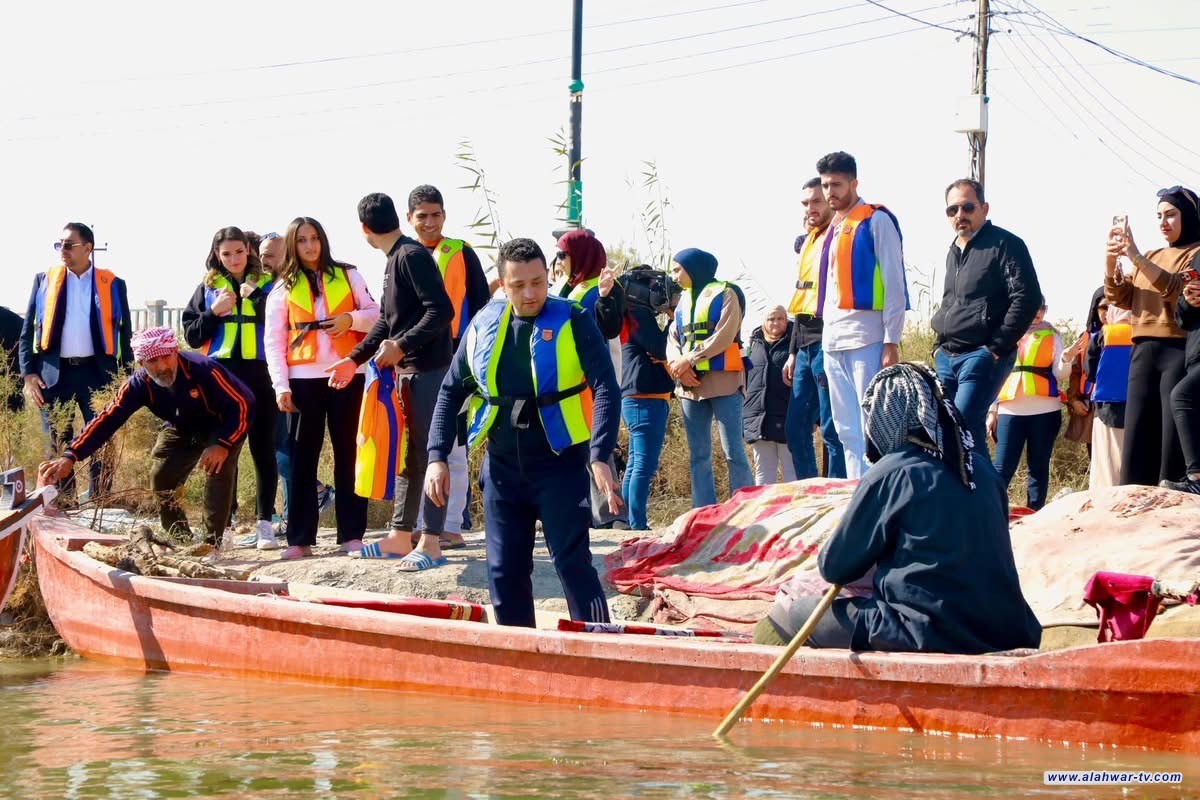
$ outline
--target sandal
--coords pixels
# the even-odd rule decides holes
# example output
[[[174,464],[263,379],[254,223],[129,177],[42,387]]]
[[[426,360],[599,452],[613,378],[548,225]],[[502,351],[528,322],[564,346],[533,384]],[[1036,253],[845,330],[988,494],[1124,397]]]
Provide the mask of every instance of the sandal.
[[[363,546],[357,551],[348,553],[349,557],[353,558],[373,560],[398,559],[402,559],[407,557],[407,555],[400,555],[382,551],[379,542],[372,542]]]
[[[398,568],[400,572],[417,572],[439,567],[446,564],[448,560],[444,556],[434,559],[422,552],[418,551],[414,551],[401,558],[401,563]]]

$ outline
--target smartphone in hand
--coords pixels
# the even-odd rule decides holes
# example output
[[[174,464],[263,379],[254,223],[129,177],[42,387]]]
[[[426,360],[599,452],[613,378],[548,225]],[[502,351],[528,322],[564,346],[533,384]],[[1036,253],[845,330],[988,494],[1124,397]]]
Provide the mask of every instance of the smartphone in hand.
[[[1200,274],[1193,268],[1188,268],[1180,273],[1183,282],[1187,283],[1190,282],[1200,280]]]
[[[1114,215],[1112,218],[1112,228],[1117,230],[1118,232],[1109,234],[1119,240],[1124,240],[1124,232],[1128,225],[1128,220],[1127,215]]]

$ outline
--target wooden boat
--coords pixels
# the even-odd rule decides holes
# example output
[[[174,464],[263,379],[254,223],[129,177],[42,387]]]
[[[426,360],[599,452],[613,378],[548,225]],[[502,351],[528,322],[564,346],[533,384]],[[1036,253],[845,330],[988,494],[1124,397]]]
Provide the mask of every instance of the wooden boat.
[[[377,611],[288,601],[264,594],[281,585],[140,577],[100,563],[80,551],[86,541],[104,538],[64,520],[40,515],[32,520],[41,590],[54,625],[70,647],[85,657],[140,668],[297,680],[330,685],[410,690],[488,698],[722,717],[778,655],[775,648],[719,640],[515,629],[467,621],[427,619]],[[1081,647],[1041,654],[968,656],[801,651],[752,708],[751,717],[796,722],[1086,743],[1193,752],[1200,752],[1200,640],[1160,639]]]
[[[22,473],[18,479],[14,473],[21,473],[21,470],[15,470],[0,476],[0,484],[5,487],[5,501],[14,505],[0,510],[0,612],[4,609],[16,583],[20,570],[30,517],[42,507],[42,493],[37,493],[26,500]],[[13,479],[20,480],[19,486],[13,483]]]

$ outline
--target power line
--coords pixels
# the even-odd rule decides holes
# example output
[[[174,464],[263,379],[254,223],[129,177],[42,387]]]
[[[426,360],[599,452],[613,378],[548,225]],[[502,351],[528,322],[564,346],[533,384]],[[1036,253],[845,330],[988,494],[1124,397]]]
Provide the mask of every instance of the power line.
[[[91,84],[200,77],[225,74],[285,69],[295,67],[375,59],[522,40],[542,37],[568,32],[566,27],[514,35],[399,49],[261,64],[222,68],[169,75],[157,74],[84,81]],[[760,4],[771,0],[741,0],[732,3],[655,15],[617,20],[585,26],[590,29],[606,28],[629,24]]]
[[[974,35],[969,31],[957,30],[943,25],[929,22],[918,18],[909,13],[891,8],[876,0],[865,0],[869,3],[893,14],[902,17],[929,27],[967,36]]]
[[[1124,61],[1147,69],[1162,75],[1169,77],[1194,85],[1200,86],[1200,80],[1169,70],[1147,61],[1115,49],[1072,30],[1027,0],[1026,4],[1032,9],[1036,15],[1040,16],[1050,23],[1054,27],[1037,25],[1036,23],[1028,23],[1056,34],[1074,38],[1098,48]]]
[[[490,73],[565,61],[567,57],[549,57],[465,70],[316,89],[307,89],[291,92],[197,101],[192,102],[85,112],[64,112],[60,114],[29,115],[13,118],[8,121],[29,121],[47,117],[90,117],[180,110],[298,98],[331,93],[374,89],[486,73]],[[852,27],[884,21],[890,18],[883,16],[841,25],[804,31],[775,38],[677,56],[593,70],[588,74],[599,74],[667,63],[828,33]],[[825,10],[766,21],[589,52],[589,56],[602,55],[693,39],[845,11],[865,5],[862,1]],[[956,3],[946,2],[919,9],[919,12],[941,9]]]
[[[1103,147],[1108,150],[1132,171],[1151,184],[1155,184],[1154,180],[1142,172],[1100,136],[1099,132],[1092,130],[1093,134]],[[1061,107],[1072,113],[1086,131],[1091,129],[1079,115],[1067,100],[1060,95],[1057,89],[1039,74],[1038,76],[1055,95],[1058,99]],[[1039,100],[1046,107],[1065,129],[1078,138],[1067,124],[1053,111],[1045,100],[1032,84],[1026,81],[1027,85]],[[1015,45],[1020,45],[1021,41],[1013,39],[1014,49],[1031,68],[1033,63],[1028,56]],[[1016,71],[1020,74],[1020,70]]]
[[[70,129],[69,133],[7,137],[4,141],[22,141],[56,139],[79,136],[127,135],[181,129],[188,130],[251,125],[272,120],[295,119],[330,114],[386,108],[402,104],[459,98],[466,95],[485,94],[532,86],[545,87],[545,80],[537,79],[447,92],[421,97],[408,97],[379,102],[349,104],[302,111],[291,111],[255,116],[243,116],[228,120],[215,120],[209,119],[148,128],[119,130],[115,129],[103,130],[93,128],[86,130]],[[815,48],[791,52],[786,54],[671,75],[661,75],[645,80],[599,87],[599,91],[620,89],[728,71],[887,39],[928,29],[925,25]],[[941,7],[954,4],[945,2]]]
[[[1103,110],[1107,113],[1132,136],[1150,149],[1189,172],[1196,173],[1195,169],[1159,147],[1143,136],[1120,115],[1107,106],[1104,101],[1088,88],[1065,63],[1054,61],[1055,66],[1063,67],[1063,71]],[[1081,64],[1069,48],[1056,37],[1049,37],[1058,48],[1064,52],[1089,79],[1115,100],[1122,102],[1109,89]],[[1018,20],[1018,24],[1024,26],[1030,33],[1030,37],[1044,47],[1050,56],[1054,57],[1044,37],[1036,34],[1024,20]],[[1187,148],[1178,143],[1173,143],[1186,150]],[[1126,106],[1130,113],[1135,113]]]

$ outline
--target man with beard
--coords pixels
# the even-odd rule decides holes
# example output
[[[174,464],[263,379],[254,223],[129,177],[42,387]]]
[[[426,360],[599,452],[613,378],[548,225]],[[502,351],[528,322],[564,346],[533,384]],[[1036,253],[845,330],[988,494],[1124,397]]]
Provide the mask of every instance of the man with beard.
[[[1013,369],[1017,356],[1017,345],[1028,330],[1042,303],[1040,286],[1029,251],[1022,239],[988,221],[989,204],[985,201],[983,185],[972,179],[959,179],[946,188],[946,212],[956,236],[948,251],[943,301],[931,320],[935,335],[935,365],[938,376],[963,417],[977,449],[986,454],[985,423],[988,409]]]
[[[790,383],[792,392],[786,419],[786,435],[796,477],[802,479],[816,477],[817,471],[812,428],[813,419],[818,419],[827,461],[826,478],[845,478],[846,472],[841,444],[834,424],[822,350],[823,321],[819,305],[821,257],[824,240],[834,213],[824,196],[820,177],[814,177],[803,185],[801,199],[804,210],[805,234],[797,240],[795,249],[799,257],[796,288],[788,310],[794,317],[788,360],[783,369],[784,381]]]
[[[58,481],[72,471],[76,462],[87,458],[109,440],[134,412],[144,407],[166,422],[151,453],[155,462],[151,472],[152,487],[159,499],[160,517],[164,531],[190,532],[185,514],[178,502],[177,492],[198,463],[207,475],[204,496],[204,524],[207,542],[213,545],[226,526],[235,487],[235,465],[254,416],[254,393],[214,360],[194,352],[181,353],[174,331],[163,326],[139,331],[132,339],[133,354],[140,367],[119,389],[114,399],[92,420],[58,458],[40,464],[39,479],[46,484]]]
[[[893,213],[882,205],[865,203],[858,194],[857,162],[850,154],[840,151],[823,156],[816,164],[824,196],[835,215],[822,245],[822,271],[818,302],[824,322],[822,348],[833,418],[843,449],[847,478],[859,479],[868,467],[861,404],[867,385],[879,370],[899,362],[899,347],[908,300],[899,225]]]

